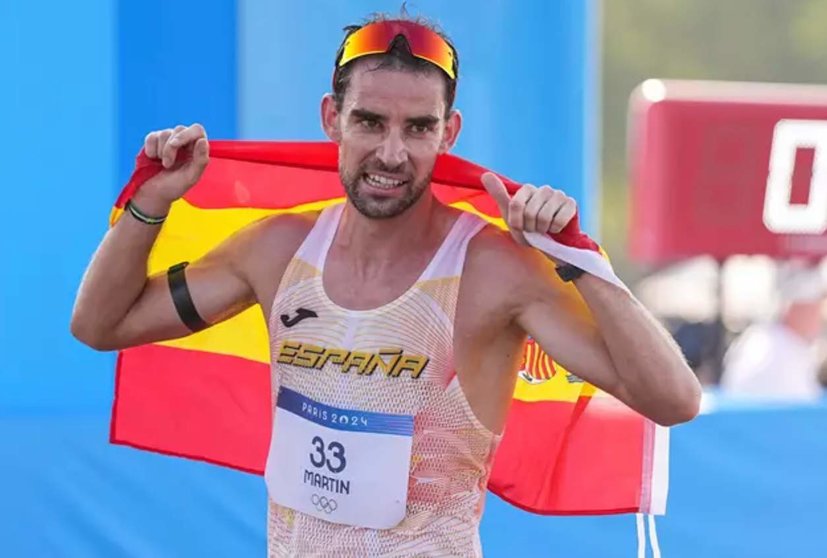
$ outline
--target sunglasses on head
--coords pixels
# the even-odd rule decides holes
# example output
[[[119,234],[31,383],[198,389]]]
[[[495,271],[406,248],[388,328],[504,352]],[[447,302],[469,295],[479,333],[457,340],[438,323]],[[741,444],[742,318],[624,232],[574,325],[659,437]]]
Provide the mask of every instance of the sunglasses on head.
[[[411,21],[391,20],[369,24],[357,30],[347,37],[339,52],[335,68],[340,68],[346,64],[362,56],[387,52],[395,38],[400,35],[406,39],[412,54],[421,59],[429,61],[444,71],[451,80],[456,79],[457,69],[457,63],[454,49],[441,37],[435,32],[420,24]]]

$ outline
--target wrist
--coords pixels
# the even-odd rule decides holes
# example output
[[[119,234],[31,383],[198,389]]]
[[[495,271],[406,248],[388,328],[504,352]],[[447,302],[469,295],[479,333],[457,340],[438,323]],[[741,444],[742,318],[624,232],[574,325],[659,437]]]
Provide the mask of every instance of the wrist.
[[[139,189],[132,197],[130,201],[140,210],[143,214],[159,218],[164,218],[169,212],[172,202],[147,193]]]

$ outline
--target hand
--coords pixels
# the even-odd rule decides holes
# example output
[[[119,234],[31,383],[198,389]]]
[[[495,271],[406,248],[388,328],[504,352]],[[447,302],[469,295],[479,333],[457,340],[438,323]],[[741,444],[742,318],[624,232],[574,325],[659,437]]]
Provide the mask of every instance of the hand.
[[[161,161],[164,169],[143,184],[135,195],[137,206],[150,213],[162,211],[164,207],[168,208],[170,204],[184,195],[199,179],[203,173],[209,160],[209,145],[205,130],[199,123],[186,127],[180,125],[172,129],[151,132],[145,137],[144,152],[149,158]],[[183,158],[178,156],[182,149]]]
[[[488,172],[482,175],[482,184],[498,205],[502,216],[508,226],[512,236],[519,244],[529,245],[522,233],[526,232],[551,233],[560,233],[576,214],[576,201],[561,191],[546,185],[537,188],[529,184],[523,185],[512,198],[502,181],[495,174]]]

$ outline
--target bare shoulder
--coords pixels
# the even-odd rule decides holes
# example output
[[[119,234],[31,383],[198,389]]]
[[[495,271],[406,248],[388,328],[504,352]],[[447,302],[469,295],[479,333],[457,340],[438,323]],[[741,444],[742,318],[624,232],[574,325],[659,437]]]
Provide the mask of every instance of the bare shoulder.
[[[470,241],[463,279],[469,278],[472,282],[483,284],[497,292],[502,291],[515,291],[532,284],[547,283],[549,277],[555,275],[553,263],[544,255],[536,249],[517,244],[511,237],[509,233],[489,224]]]
[[[469,263],[487,264],[501,260],[513,263],[523,262],[528,256],[528,250],[514,242],[509,233],[489,224],[470,240],[467,258]]]
[[[248,226],[239,233],[242,242],[246,248],[256,256],[268,253],[275,257],[284,254],[292,255],[298,248],[314,225],[318,217],[319,212],[308,212],[306,213],[291,213],[275,215],[264,218]]]
[[[539,250],[517,244],[508,232],[489,225],[470,242],[463,280],[474,293],[474,299],[492,307],[492,311],[515,318],[533,304],[542,301],[544,306],[567,314],[577,308],[578,314],[583,303],[574,285],[562,281],[556,272],[554,262]]]
[[[266,307],[270,302],[288,264],[318,219],[319,212],[309,212],[296,214],[282,214],[266,217],[247,226],[239,231],[228,241],[223,250],[238,271],[252,287],[259,302]]]

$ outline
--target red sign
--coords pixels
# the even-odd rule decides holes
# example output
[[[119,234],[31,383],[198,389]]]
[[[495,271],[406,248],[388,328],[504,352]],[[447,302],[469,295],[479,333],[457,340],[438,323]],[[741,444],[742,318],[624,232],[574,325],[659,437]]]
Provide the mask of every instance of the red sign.
[[[634,92],[630,107],[630,159],[633,187],[630,244],[633,258],[648,262],[662,262],[705,254],[721,258],[734,254],[764,254],[778,257],[827,255],[827,87],[795,85],[712,82],[683,82],[647,80]]]

